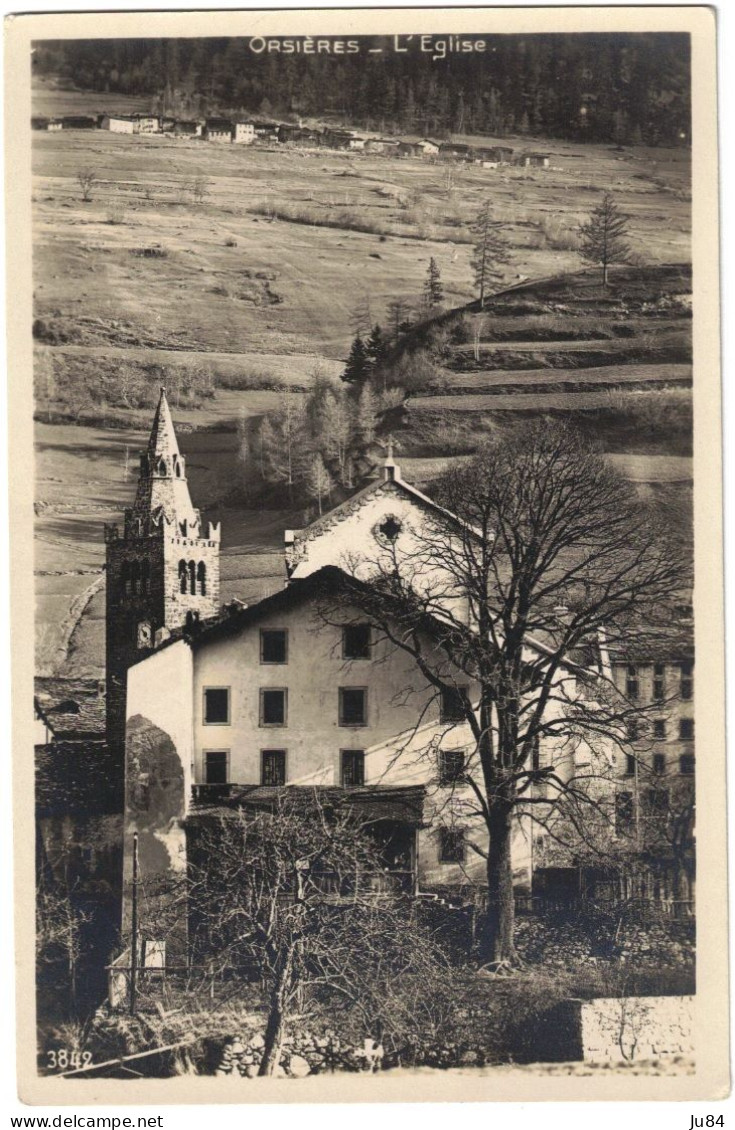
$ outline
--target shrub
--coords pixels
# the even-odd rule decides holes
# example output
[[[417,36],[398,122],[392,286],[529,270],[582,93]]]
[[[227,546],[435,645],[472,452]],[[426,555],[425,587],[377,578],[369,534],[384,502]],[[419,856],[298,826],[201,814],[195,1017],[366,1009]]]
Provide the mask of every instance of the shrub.
[[[168,251],[160,246],[155,245],[148,247],[130,248],[130,254],[136,257],[162,259],[168,257]]]

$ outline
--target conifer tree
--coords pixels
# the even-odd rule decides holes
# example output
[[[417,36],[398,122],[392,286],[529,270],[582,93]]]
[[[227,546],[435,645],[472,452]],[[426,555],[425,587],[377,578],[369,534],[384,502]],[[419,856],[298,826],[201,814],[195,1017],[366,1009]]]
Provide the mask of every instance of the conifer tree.
[[[630,248],[626,240],[629,234],[628,217],[620,212],[611,194],[605,193],[602,201],[591,213],[588,221],[579,229],[582,240],[580,251],[581,257],[587,262],[602,266],[602,285],[606,288],[608,281],[608,268],[611,263],[623,263],[629,260]]]
[[[425,305],[429,308],[440,306],[444,300],[444,294],[440,271],[435,259],[431,257],[427,271],[427,275],[424,285],[424,295]]]
[[[342,380],[348,383],[358,383],[364,380],[367,374],[368,366],[368,360],[365,345],[359,332],[354,338],[342,377]]]
[[[388,351],[386,341],[381,326],[377,323],[372,330],[370,335],[365,345],[365,352],[369,368],[379,368],[386,359]]]
[[[502,273],[497,269],[499,265],[509,261],[508,245],[504,233],[504,223],[492,218],[490,202],[486,201],[482,206],[478,215],[470,230],[474,237],[474,248],[470,263],[474,273],[474,284],[479,293],[480,308],[482,309],[486,293],[492,281],[502,278]]]

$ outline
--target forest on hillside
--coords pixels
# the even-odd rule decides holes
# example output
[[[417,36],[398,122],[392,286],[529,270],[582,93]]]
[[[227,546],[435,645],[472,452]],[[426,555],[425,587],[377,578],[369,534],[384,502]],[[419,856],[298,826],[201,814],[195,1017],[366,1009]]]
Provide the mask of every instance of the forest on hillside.
[[[33,72],[58,78],[65,86],[97,92],[150,96],[152,111],[193,116],[232,111],[283,117],[319,117],[383,132],[399,131],[443,137],[453,134],[519,135],[599,142],[658,145],[688,145],[690,138],[690,36],[678,33],[518,34],[469,36],[486,42],[483,53],[447,53],[443,59],[421,51],[417,42],[406,52],[395,52],[392,37],[361,37],[355,54],[256,52],[248,38],[138,39],[43,41],[34,45]]]

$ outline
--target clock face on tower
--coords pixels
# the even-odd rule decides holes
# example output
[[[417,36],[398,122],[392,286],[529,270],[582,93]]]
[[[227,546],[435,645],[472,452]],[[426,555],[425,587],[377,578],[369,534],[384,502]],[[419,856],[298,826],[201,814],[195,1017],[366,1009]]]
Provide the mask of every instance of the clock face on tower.
[[[138,648],[147,648],[152,646],[152,630],[150,622],[146,621],[138,623],[137,634],[137,644]]]

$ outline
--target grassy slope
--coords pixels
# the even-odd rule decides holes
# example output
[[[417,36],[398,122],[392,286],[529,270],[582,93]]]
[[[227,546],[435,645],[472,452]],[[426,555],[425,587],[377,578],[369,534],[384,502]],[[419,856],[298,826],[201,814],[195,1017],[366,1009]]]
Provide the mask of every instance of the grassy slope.
[[[288,384],[303,385],[320,358],[338,369],[351,337],[350,315],[366,293],[375,319],[383,318],[389,300],[420,295],[430,255],[439,262],[448,304],[463,305],[472,299],[466,226],[490,191],[497,214],[509,223],[514,257],[505,277],[544,276],[578,267],[576,252],[553,247],[560,230],[574,228],[599,198],[599,186],[610,187],[632,219],[633,241],[653,261],[685,260],[689,253],[688,159],[685,151],[614,151],[605,147],[557,146],[553,170],[459,169],[448,192],[443,168],[418,160],[402,161],[319,152],[307,154],[212,146],[202,142],[74,132],[33,136],[36,314],[62,327],[72,344],[50,348],[87,364],[113,366],[142,357],[170,366],[205,362],[216,375],[275,374]],[[126,444],[134,454],[143,434],[39,425],[39,624],[44,650],[53,649],[52,626],[102,557],[101,528],[129,499],[133,484],[122,480]],[[226,425],[242,414],[259,414],[276,404],[276,391],[220,391],[201,411],[178,412],[177,421],[193,426]],[[234,450],[222,449],[222,435],[212,434],[209,451],[190,458],[194,500],[206,508],[238,472]],[[223,514],[225,545],[244,547],[254,537],[269,558],[291,518],[278,514],[275,529],[260,536],[274,515]],[[34,113],[88,113],[111,107],[73,93],[46,90],[34,104]],[[242,593],[277,578],[277,561],[226,564]],[[412,238],[323,227],[318,221],[347,212],[369,222],[380,231],[405,230]],[[271,222],[249,210],[262,205],[306,209],[318,223]],[[75,663],[85,668],[100,662],[99,634],[87,641],[75,636]],[[84,166],[95,167],[100,182],[90,204],[82,204],[75,174]],[[212,191],[203,205],[194,205],[182,186],[200,173],[209,178]],[[164,259],[143,259],[130,252],[157,244],[167,252]],[[87,620],[99,620],[100,603],[95,597]]]

